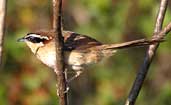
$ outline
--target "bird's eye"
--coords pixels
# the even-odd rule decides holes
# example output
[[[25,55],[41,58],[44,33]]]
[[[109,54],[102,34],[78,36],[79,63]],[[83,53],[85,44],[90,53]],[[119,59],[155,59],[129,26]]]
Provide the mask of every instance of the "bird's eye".
[[[45,41],[45,39],[42,39],[37,37],[29,36],[31,37],[27,37],[26,39],[31,42],[34,43],[39,43]]]

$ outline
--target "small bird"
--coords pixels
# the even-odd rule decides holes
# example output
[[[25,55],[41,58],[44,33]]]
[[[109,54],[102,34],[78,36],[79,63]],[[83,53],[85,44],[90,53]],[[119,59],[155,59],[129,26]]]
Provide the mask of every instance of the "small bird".
[[[76,74],[69,80],[72,80],[80,75],[86,67],[92,64],[98,63],[100,61],[104,58],[109,57],[115,54],[118,49],[122,49],[131,47],[144,46],[156,43],[156,42],[160,42],[163,40],[158,38],[154,38],[150,40],[142,39],[131,41],[126,42],[118,44],[104,44],[90,37],[73,32],[69,31],[62,31],[62,32],[64,39],[64,49],[63,47],[64,53],[64,60],[67,68],[74,70]],[[55,36],[54,31],[39,31],[37,32],[29,33],[25,36],[17,40],[20,42],[25,42],[27,45],[38,59],[51,68],[55,69],[56,59],[55,40]]]

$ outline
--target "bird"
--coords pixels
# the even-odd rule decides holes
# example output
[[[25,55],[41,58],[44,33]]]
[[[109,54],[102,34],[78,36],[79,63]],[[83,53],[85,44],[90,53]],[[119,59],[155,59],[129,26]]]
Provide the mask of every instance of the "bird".
[[[119,49],[122,49],[134,47],[145,46],[157,43],[163,41],[163,39],[159,38],[153,38],[149,40],[145,39],[140,39],[126,42],[117,44],[104,44],[101,42],[97,41],[97,40],[86,35],[79,34],[71,31],[64,31],[63,29],[62,34],[64,41],[63,49],[64,53],[64,57],[65,67],[74,71],[75,75],[70,79],[68,80],[70,81],[76,78],[90,65],[95,64],[101,61],[105,58],[110,57],[116,53]],[[25,42],[26,44],[37,58],[46,65],[51,68],[54,69],[56,65],[56,59],[55,40],[55,33],[53,30],[45,31],[40,31],[32,32],[18,39],[19,42]]]

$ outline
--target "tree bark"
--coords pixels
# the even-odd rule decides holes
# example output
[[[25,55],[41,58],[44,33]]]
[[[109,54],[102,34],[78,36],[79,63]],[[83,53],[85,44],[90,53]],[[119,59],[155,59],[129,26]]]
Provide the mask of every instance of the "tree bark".
[[[61,27],[62,27],[61,23],[62,13],[62,0],[52,0],[53,6],[53,29],[55,33],[56,45],[56,68],[54,70],[57,76],[58,83],[57,84],[57,94],[59,97],[59,105],[68,105],[67,92],[67,87],[66,83],[67,84],[65,76],[65,72],[64,57],[63,47],[64,45],[64,39],[63,39]]]
[[[150,45],[146,53],[146,55],[144,61],[144,62],[139,70],[137,74],[137,76],[135,80],[129,95],[127,100],[125,104],[126,105],[134,105],[140,91],[144,81],[149,69],[150,65],[151,64],[156,52],[159,45],[159,43],[152,45]],[[161,31],[163,23],[164,17],[165,15],[168,2],[168,0],[161,0],[160,7],[158,13],[156,22],[154,30],[153,37],[161,37],[161,38],[165,36],[165,34],[167,34],[171,29],[171,23],[170,23]]]
[[[0,0],[0,67],[2,63],[3,47],[4,36],[5,22],[6,8],[6,0]]]

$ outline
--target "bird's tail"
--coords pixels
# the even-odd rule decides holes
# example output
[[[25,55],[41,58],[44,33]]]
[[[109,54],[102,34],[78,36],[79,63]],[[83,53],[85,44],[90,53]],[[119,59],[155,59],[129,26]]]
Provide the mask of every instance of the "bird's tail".
[[[161,42],[165,41],[162,39],[154,38],[150,40],[144,39],[135,40],[122,43],[118,44],[107,44],[99,46],[101,48],[99,49],[106,50],[110,50],[111,49],[112,50],[123,49],[132,47],[145,46],[160,42]]]

